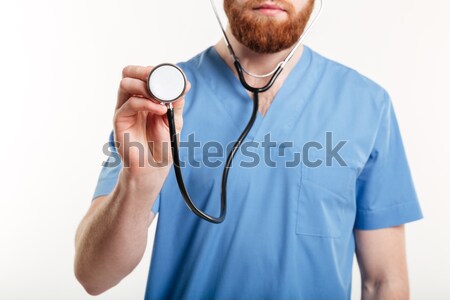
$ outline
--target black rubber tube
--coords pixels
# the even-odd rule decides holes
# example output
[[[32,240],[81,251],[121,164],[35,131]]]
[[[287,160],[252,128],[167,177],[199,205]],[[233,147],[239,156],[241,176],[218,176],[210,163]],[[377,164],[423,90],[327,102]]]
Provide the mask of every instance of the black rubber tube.
[[[221,187],[222,188],[221,197],[221,208],[219,217],[216,218],[205,213],[196,207],[196,206],[191,199],[185,186],[181,171],[179,154],[177,137],[174,116],[174,112],[172,107],[169,107],[167,111],[167,115],[169,126],[171,141],[172,154],[175,174],[180,191],[186,204],[191,211],[201,218],[209,222],[217,224],[223,222],[226,216],[227,204],[227,180],[232,161],[239,148],[251,129],[256,119],[259,105],[259,96],[257,90],[252,94],[254,95],[253,104],[253,111],[250,119],[247,125],[230,152],[227,158],[225,166],[223,171]]]
[[[225,219],[227,206],[227,180],[232,161],[237,151],[248,134],[256,119],[259,105],[259,94],[266,91],[271,88],[275,81],[283,70],[281,66],[275,71],[267,84],[263,87],[256,88],[249,85],[246,81],[241,64],[237,60],[233,63],[235,67],[242,85],[249,91],[253,93],[254,97],[253,102],[253,111],[249,122],[233,147],[227,158],[222,177],[221,190],[221,207],[220,214],[218,218],[213,217],[205,213],[196,207],[190,197],[184,184],[180,164],[177,138],[175,126],[174,114],[172,106],[168,107],[167,115],[170,132],[172,153],[174,168],[177,181],[181,193],[186,204],[191,211],[201,218],[209,222],[219,224]]]

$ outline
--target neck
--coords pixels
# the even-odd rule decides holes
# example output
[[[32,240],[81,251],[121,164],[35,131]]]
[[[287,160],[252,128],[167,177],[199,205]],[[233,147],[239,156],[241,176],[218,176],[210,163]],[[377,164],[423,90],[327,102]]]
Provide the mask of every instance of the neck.
[[[226,31],[228,37],[236,56],[238,57],[241,64],[246,70],[254,74],[266,74],[274,70],[281,61],[283,61],[295,45],[289,48],[279,52],[271,54],[261,54],[251,50],[237,41],[231,32],[229,26]],[[227,64],[233,71],[237,75],[236,71],[233,64],[233,60],[228,51],[224,38],[222,38],[215,46],[218,53]],[[299,60],[303,52],[303,46],[301,45],[294,54],[290,61],[285,65],[283,72],[280,74],[280,78],[276,80],[281,83]],[[271,76],[264,78],[255,78],[247,75],[245,76],[249,84],[257,86],[261,86],[268,82]]]

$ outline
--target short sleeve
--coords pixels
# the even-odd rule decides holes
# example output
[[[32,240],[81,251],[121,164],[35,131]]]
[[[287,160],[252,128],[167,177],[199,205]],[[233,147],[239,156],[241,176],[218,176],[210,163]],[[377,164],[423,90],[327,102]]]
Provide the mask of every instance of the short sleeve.
[[[112,130],[109,137],[108,145],[104,147],[104,151],[108,156],[107,160],[102,163],[102,168],[99,175],[97,183],[92,200],[93,201],[100,196],[107,195],[113,191],[117,183],[118,177],[123,165],[119,154],[115,146],[114,139],[114,133]],[[152,212],[156,215],[159,210],[160,196],[160,192],[157,198],[154,203],[152,207]]]
[[[356,186],[357,213],[355,223],[355,229],[367,230],[385,228],[399,225],[421,219],[423,216],[413,182],[395,113],[389,96],[385,93],[385,105],[380,120],[376,135],[370,155],[363,169],[357,179]]]

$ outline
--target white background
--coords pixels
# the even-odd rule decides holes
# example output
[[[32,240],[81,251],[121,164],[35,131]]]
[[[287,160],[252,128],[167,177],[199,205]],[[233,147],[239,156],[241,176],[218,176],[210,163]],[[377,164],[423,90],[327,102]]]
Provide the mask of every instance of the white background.
[[[74,236],[77,225],[88,208],[104,156],[101,150],[111,129],[114,104],[122,67],[128,64],[154,65],[161,62],[186,60],[217,41],[221,36],[207,1],[153,1],[149,0],[99,1],[16,0],[0,2],[0,84],[1,88],[0,151],[0,299],[90,299],[73,276]],[[425,219],[407,226],[408,256],[412,299],[450,299],[450,241],[449,195],[450,177],[449,107],[450,95],[450,33],[449,2],[444,0],[424,1],[413,0],[379,1],[341,0],[327,2],[323,16],[305,43],[322,54],[356,69],[384,86],[392,96]],[[102,295],[98,299],[143,299],[155,227],[153,223],[146,255],[136,270],[116,287]],[[353,299],[360,298],[359,271],[355,264],[354,273]]]

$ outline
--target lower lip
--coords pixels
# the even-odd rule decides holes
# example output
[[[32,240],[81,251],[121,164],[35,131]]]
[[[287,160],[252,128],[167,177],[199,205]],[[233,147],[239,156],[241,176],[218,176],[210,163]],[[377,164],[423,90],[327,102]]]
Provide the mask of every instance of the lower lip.
[[[256,11],[264,15],[270,16],[274,16],[279,14],[284,13],[284,11],[280,9],[275,9],[263,8],[259,8],[261,9],[256,9]]]

